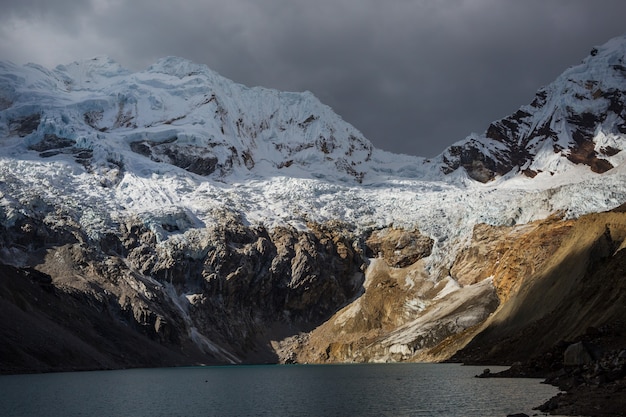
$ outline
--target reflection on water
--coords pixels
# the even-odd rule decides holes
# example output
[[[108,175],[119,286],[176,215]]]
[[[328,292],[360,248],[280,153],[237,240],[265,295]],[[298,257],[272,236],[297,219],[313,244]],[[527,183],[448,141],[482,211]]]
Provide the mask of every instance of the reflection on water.
[[[524,412],[530,415],[538,413],[531,409],[556,394],[557,390],[536,380],[522,379],[479,379],[473,377],[483,369],[452,364],[381,364],[376,365],[284,365],[148,369],[33,375],[0,376],[0,415],[5,416],[287,416],[456,416],[504,417],[508,414]]]

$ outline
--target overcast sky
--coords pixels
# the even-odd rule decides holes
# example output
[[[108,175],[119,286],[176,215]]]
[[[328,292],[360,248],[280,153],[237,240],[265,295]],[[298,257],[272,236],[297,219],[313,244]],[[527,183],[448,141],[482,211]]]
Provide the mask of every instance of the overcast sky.
[[[378,147],[390,151],[430,157],[472,132],[483,133],[491,122],[530,102],[538,88],[550,82],[567,68],[580,62],[594,46],[626,33],[626,0],[225,0],[2,0],[0,7],[0,57],[19,64],[34,62],[50,67],[97,55],[107,55],[131,70],[143,70],[160,57],[175,55],[204,64],[226,77],[249,86],[262,86],[292,91],[309,90],[359,130]]]

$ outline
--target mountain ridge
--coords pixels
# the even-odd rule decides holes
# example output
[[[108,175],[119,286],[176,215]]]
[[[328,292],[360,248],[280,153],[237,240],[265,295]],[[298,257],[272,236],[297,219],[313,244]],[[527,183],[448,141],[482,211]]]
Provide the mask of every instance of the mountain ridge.
[[[602,173],[623,162],[621,158],[612,163],[612,158],[624,149],[618,137],[626,132],[626,115],[624,81],[626,75],[624,37],[611,40],[602,46],[593,48],[589,56],[584,59],[581,64],[569,68],[552,83],[537,92],[531,104],[522,107],[511,115],[490,124],[484,134],[471,136],[444,151],[443,159],[446,171],[464,167],[471,177],[482,182],[491,181],[496,175],[504,175],[516,169],[530,178],[544,171],[552,173],[557,172],[565,159],[574,164],[588,165],[593,172]]]
[[[107,56],[57,66],[51,71],[32,63],[21,68],[31,72],[22,77],[22,89],[47,96],[51,86],[59,93],[82,93],[73,106],[83,114],[58,114],[55,121],[73,119],[73,126],[86,125],[82,132],[71,132],[69,140],[78,139],[84,147],[94,146],[93,129],[102,132],[134,130],[125,137],[133,150],[158,162],[170,163],[201,175],[228,174],[238,167],[261,174],[268,169],[275,172],[295,165],[301,168],[326,166],[360,182],[373,171],[385,169],[370,163],[375,149],[356,129],[344,122],[310,93],[284,93],[261,87],[249,88],[226,79],[205,66],[177,57],[162,58],[143,72],[132,73]],[[552,83],[538,91],[532,103],[522,107],[512,115],[492,123],[483,134],[470,136],[452,145],[433,159],[404,156],[405,164],[415,165],[418,177],[439,179],[438,170],[448,175],[462,167],[472,179],[486,182],[513,172],[533,176],[545,171],[552,174],[568,167],[564,161],[587,165],[595,172],[602,173],[622,162],[620,141],[614,137],[626,130],[622,81],[625,75],[623,38],[615,38],[592,52],[582,63],[567,70]],[[35,133],[36,105],[30,104],[32,115],[12,116],[15,131],[25,136]],[[2,101],[6,107],[21,88],[5,76]],[[175,156],[169,142],[177,142],[186,152],[177,151]],[[19,72],[19,67],[5,62],[5,71]],[[327,168],[315,171],[307,168],[309,175],[323,176]],[[377,149],[380,160],[388,163],[389,158]],[[285,175],[303,175],[288,169]],[[43,134],[61,136],[59,132],[49,131]],[[254,169],[257,159],[264,169]],[[280,116],[281,108],[293,109]],[[41,133],[30,141],[41,140]],[[172,112],[164,103],[177,109]]]
[[[363,174],[356,168],[371,157],[372,145],[355,129],[344,122],[310,93],[285,93],[259,87],[249,88],[225,79],[204,66],[179,58],[163,58],[143,72],[132,74],[107,57],[101,57],[58,67],[52,72],[33,65],[22,67],[30,72],[24,79],[21,97],[32,95],[31,102],[37,102],[49,94],[49,87],[53,86],[64,99],[56,109],[48,104],[39,112],[36,104],[22,105],[14,116],[7,112],[16,132],[30,143],[45,140],[45,134],[76,141],[83,148],[97,147],[114,132],[130,145],[132,150],[159,162],[170,163],[200,175],[209,175],[215,172],[223,176],[242,167],[252,170],[255,164],[269,163],[274,170],[288,167],[293,164],[329,166],[359,180]],[[34,125],[37,113],[45,113],[57,128],[37,129]],[[178,155],[174,157],[171,142],[177,142]],[[191,158],[204,160],[201,164],[187,164]],[[72,132],[63,132],[60,127],[72,124]],[[4,101],[9,102],[18,96],[5,95]],[[20,92],[20,86],[11,86],[11,91]]]

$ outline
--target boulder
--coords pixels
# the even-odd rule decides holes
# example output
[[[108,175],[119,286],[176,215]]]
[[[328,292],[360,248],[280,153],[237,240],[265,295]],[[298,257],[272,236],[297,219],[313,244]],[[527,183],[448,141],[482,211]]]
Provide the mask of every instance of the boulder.
[[[584,365],[589,363],[593,361],[591,354],[588,349],[583,342],[579,342],[569,345],[564,354],[564,359],[563,364],[566,366],[575,366]]]
[[[369,256],[374,257],[381,256],[390,267],[399,268],[403,268],[411,265],[421,259],[430,256],[434,241],[430,237],[423,235],[417,230],[409,231],[401,229],[391,228],[387,228],[374,231],[367,240],[366,244],[369,251]]]

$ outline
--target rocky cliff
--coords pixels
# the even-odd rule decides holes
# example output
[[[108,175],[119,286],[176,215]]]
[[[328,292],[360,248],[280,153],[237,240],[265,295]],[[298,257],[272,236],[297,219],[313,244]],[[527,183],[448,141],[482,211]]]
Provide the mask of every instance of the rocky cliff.
[[[95,245],[71,220],[51,226],[33,219],[24,219],[2,233],[4,248],[22,256],[19,263],[36,265],[36,269],[3,265],[7,278],[3,292],[5,307],[15,313],[7,316],[8,328],[3,327],[3,348],[11,352],[3,357],[3,364],[9,368],[29,370],[63,368],[71,362],[69,357],[57,364],[54,357],[27,363],[29,349],[45,350],[43,339],[87,357],[77,368],[92,360],[91,367],[129,365],[133,360],[120,360],[128,355],[126,341],[115,348],[90,345],[98,340],[84,340],[81,345],[89,350],[85,353],[71,343],[81,339],[86,326],[105,331],[98,338],[119,337],[115,329],[122,328],[147,345],[173,351],[158,361],[172,364],[198,361],[204,363],[276,362],[276,356],[270,346],[270,340],[310,329],[321,322],[358,293],[362,284],[362,253],[345,238],[321,227],[314,231],[300,231],[290,228],[263,229],[244,226],[237,218],[224,218],[217,226],[193,234],[193,245],[156,246],[156,235],[139,223],[125,223],[118,234],[109,235]],[[39,335],[43,323],[32,327],[24,326],[19,321],[37,322],[40,315],[64,332]],[[72,300],[67,314],[54,314],[55,308],[66,304],[68,299]],[[149,364],[148,354],[137,357],[136,365]],[[18,322],[8,321],[15,314],[23,316]],[[43,305],[32,293],[45,295]],[[24,339],[36,341],[38,346],[23,343]],[[107,358],[111,350],[116,358]],[[21,294],[20,285],[27,289]],[[12,255],[5,252],[5,260]]]
[[[548,220],[525,228],[506,251],[498,251],[497,259],[492,259],[477,267],[483,274],[490,273],[495,266],[497,278],[493,283],[498,287],[500,298],[507,301],[482,325],[483,329],[456,357],[460,359],[511,363],[537,356],[560,344],[571,342],[590,332],[596,332],[612,342],[605,344],[604,348],[619,348],[626,340],[623,335],[625,310],[624,249],[626,242],[626,214],[621,207],[611,212],[586,215],[576,220]],[[503,230],[495,233],[502,236]]]

